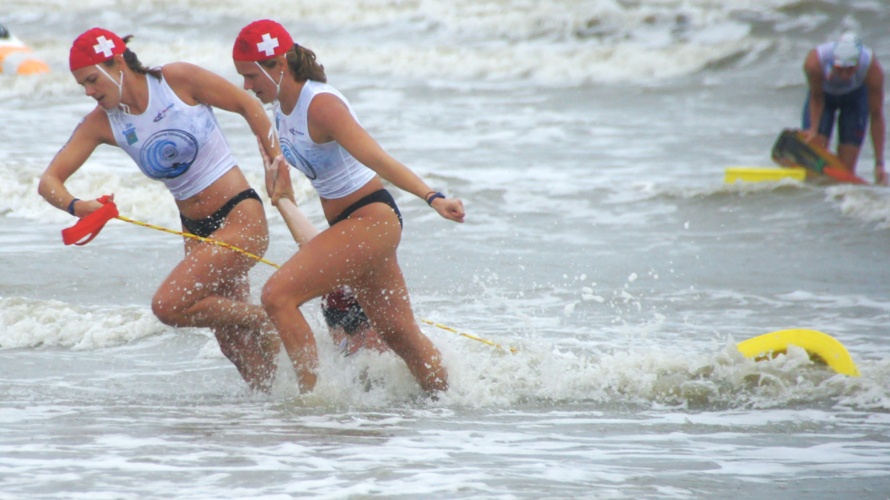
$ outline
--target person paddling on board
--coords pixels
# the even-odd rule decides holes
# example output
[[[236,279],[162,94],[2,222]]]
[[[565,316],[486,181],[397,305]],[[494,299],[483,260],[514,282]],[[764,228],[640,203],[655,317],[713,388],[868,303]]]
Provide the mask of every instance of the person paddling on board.
[[[845,33],[836,41],[822,44],[809,51],[803,67],[808,83],[808,94],[803,110],[802,126],[808,142],[813,141],[827,150],[836,115],[838,120],[838,157],[854,174],[859,153],[869,123],[875,159],[874,178],[876,184],[887,185],[888,179],[884,164],[885,129],[884,104],[884,72],[872,49],[863,46],[860,39],[853,33]]]
[[[50,204],[81,219],[104,207],[101,199],[78,199],[70,193],[64,183],[80,169],[99,145],[106,144],[123,148],[147,177],[163,182],[172,194],[179,209],[184,232],[221,241],[262,257],[269,244],[267,220],[260,197],[249,185],[230,150],[213,113],[213,107],[240,114],[259,138],[266,155],[275,156],[281,151],[269,136],[272,125],[261,104],[246,92],[216,74],[191,64],[179,62],[147,69],[119,36],[103,28],[93,28],[78,36],[70,49],[69,66],[75,79],[98,104],[75,129],[71,137],[52,160],[40,179],[38,191]],[[275,372],[275,358],[280,350],[280,341],[262,305],[249,303],[248,273],[257,261],[238,252],[222,251],[214,245],[185,238],[185,257],[160,284],[152,299],[152,311],[162,323],[176,327],[206,327],[212,330],[224,355],[234,364],[244,380],[254,389],[268,390]]]
[[[353,290],[374,328],[392,350],[402,358],[423,390],[432,394],[448,389],[447,373],[437,348],[421,331],[412,311],[408,291],[396,254],[402,231],[402,217],[391,194],[384,188],[383,179],[420,198],[445,218],[461,223],[464,219],[463,202],[437,193],[407,167],[385,152],[358,122],[346,98],[326,82],[327,78],[313,51],[295,44],[289,33],[277,22],[262,19],[245,26],[236,38],[233,49],[235,69],[244,79],[244,90],[252,90],[262,103],[271,103],[284,157],[269,155],[273,163],[285,161],[305,174],[318,192],[324,214],[331,226],[307,243],[268,279],[262,293],[262,303],[275,325],[298,376],[300,391],[312,391],[317,381],[317,348],[311,329],[298,308],[301,304],[347,285]],[[267,175],[280,176],[279,169],[268,168]],[[276,181],[288,182],[287,176]]]

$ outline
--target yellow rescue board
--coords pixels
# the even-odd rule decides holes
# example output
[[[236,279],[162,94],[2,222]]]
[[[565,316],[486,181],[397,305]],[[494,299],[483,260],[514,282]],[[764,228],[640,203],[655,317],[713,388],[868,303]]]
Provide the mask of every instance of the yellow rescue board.
[[[814,176],[824,176],[835,181],[858,184],[869,184],[865,180],[857,176],[833,153],[813,142],[808,142],[802,130],[784,129],[781,133],[773,147],[771,154],[774,162],[782,167],[803,167],[809,170]]]
[[[774,167],[752,167],[734,166],[725,168],[725,173],[724,182],[728,184],[734,183],[738,181],[745,182],[776,182],[787,178],[802,181],[806,180],[806,169],[802,167],[776,168]]]
[[[805,329],[788,329],[765,334],[736,344],[738,349],[746,357],[758,359],[787,352],[788,346],[793,345],[805,349],[811,357],[819,359],[838,373],[854,377],[860,376],[858,369],[847,350],[841,343],[829,335],[815,330]]]

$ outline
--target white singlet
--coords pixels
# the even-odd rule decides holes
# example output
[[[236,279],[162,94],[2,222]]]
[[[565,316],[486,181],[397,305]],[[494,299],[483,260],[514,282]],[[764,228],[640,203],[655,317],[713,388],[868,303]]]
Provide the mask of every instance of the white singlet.
[[[107,112],[117,144],[130,155],[146,176],[164,183],[177,201],[187,199],[205,189],[236,165],[236,161],[220,129],[211,107],[203,104],[191,106],[181,100],[164,80],[147,75],[149,100],[146,110],[141,115],[131,115],[117,108]]]
[[[859,60],[856,71],[851,79],[847,80],[843,80],[839,78],[832,78],[834,65],[834,42],[829,42],[817,46],[817,52],[818,58],[823,67],[824,80],[823,85],[823,92],[834,95],[842,95],[851,92],[864,84],[865,78],[870,66],[873,53],[872,49],[863,46],[861,51]]]
[[[375,172],[360,163],[335,140],[319,145],[310,138],[308,127],[308,111],[310,103],[316,95],[323,93],[331,93],[343,101],[354,118],[358,120],[346,98],[335,89],[327,84],[309,80],[304,85],[296,105],[290,115],[285,115],[280,108],[280,103],[276,101],[273,107],[276,127],[285,159],[307,177],[320,196],[327,199],[339,199],[355,192],[375,177]]]

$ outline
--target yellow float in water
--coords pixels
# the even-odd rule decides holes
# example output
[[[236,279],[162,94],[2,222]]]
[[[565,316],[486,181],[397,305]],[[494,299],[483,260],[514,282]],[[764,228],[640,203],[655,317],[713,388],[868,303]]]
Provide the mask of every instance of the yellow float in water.
[[[0,74],[7,74],[30,75],[47,73],[51,70],[48,64],[36,57],[28,46],[12,34],[2,25],[0,25]]]
[[[747,167],[735,166],[726,168],[724,182],[730,184],[740,181],[745,182],[776,182],[788,178],[800,181],[806,180],[806,169],[802,167],[777,168],[773,167]]]
[[[859,371],[847,350],[841,343],[829,335],[815,330],[805,329],[787,329],[766,334],[738,343],[737,348],[746,357],[760,359],[773,356],[787,352],[788,346],[793,345],[805,349],[811,357],[823,362],[838,373],[854,377],[860,376]]]

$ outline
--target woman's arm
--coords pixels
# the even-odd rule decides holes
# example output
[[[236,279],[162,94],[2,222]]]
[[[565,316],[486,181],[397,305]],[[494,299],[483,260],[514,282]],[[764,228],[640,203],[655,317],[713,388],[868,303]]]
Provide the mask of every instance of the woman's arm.
[[[282,155],[277,155],[272,162],[263,149],[259,138],[257,138],[263,160],[265,173],[265,181],[267,192],[271,199],[273,205],[277,207],[294,239],[301,247],[320,232],[309,220],[296,205],[292,182],[290,175],[290,167]]]
[[[301,247],[313,238],[320,232],[297,206],[294,200],[289,198],[281,197],[276,205],[283,218],[294,239]],[[282,168],[286,173],[290,167],[286,162],[282,161]],[[281,156],[276,158],[282,158]]]
[[[803,69],[808,82],[809,101],[810,128],[805,131],[807,142],[818,136],[818,131],[824,109],[824,96],[823,87],[824,77],[822,73],[822,66],[816,49],[811,49],[806,58]]]
[[[73,204],[75,197],[65,188],[65,182],[85,163],[97,146],[104,143],[113,145],[113,139],[107,117],[103,111],[97,107],[76,127],[69,140],[54,157],[40,178],[38,192],[48,203],[61,210],[66,210],[72,209],[73,214],[82,217],[88,215],[103,205],[95,200],[80,200]]]
[[[888,181],[884,163],[885,143],[885,133],[886,129],[884,109],[884,72],[875,55],[866,77],[865,83],[868,97],[869,116],[871,137],[874,152],[875,166],[874,172],[876,184],[886,185]]]
[[[260,139],[264,152],[273,158],[281,152],[273,126],[260,101],[217,74],[190,63],[179,62],[165,65],[162,70],[165,79],[183,101],[191,104],[202,103],[220,109],[242,115],[247,122],[254,135]]]
[[[322,93],[314,98],[309,107],[308,115],[310,136],[317,143],[329,142],[334,139],[360,162],[397,187],[418,197],[425,200],[434,192],[422,179],[406,166],[387,153],[383,149],[352,116],[344,102],[331,93]],[[461,200],[452,198],[437,198],[430,204],[443,217],[458,222],[463,222],[465,214]]]

